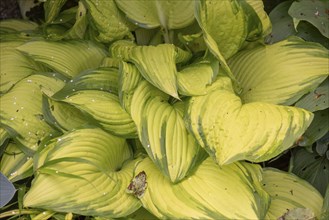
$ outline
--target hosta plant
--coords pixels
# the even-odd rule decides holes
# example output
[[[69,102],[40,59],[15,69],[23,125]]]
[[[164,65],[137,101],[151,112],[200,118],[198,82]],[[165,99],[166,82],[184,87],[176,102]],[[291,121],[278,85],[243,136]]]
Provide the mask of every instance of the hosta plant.
[[[295,33],[305,24],[312,27],[315,33],[327,38],[321,6],[329,1],[314,0],[314,5],[306,1],[285,2],[268,15],[261,0],[197,0],[175,1],[81,0],[69,7],[66,0],[36,2],[44,8],[45,17],[37,23],[26,20],[4,20],[0,22],[1,40],[0,126],[1,178],[1,217],[21,217],[29,219],[74,219],[82,216],[86,219],[287,219],[295,218],[310,219],[325,219],[328,214],[328,190],[325,184],[318,184],[300,171],[304,167],[298,158],[307,158],[313,144],[326,166],[328,157],[327,144],[328,125],[323,122],[328,115],[328,50],[319,39],[305,38]],[[289,172],[267,167],[268,162],[277,158],[294,148]],[[295,31],[275,38],[281,19],[294,21]],[[308,13],[313,5],[321,23],[311,18],[300,18],[297,13]],[[276,13],[283,15],[276,20]]]

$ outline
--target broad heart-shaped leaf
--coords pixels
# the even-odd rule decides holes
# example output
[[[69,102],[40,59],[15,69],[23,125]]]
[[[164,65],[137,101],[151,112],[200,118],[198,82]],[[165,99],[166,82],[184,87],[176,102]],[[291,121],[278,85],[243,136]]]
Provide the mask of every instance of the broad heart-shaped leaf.
[[[157,89],[145,81],[140,83],[133,96],[131,106],[131,115],[137,127],[139,138],[148,154],[153,161],[161,170],[165,175],[169,177],[172,182],[177,182],[185,177],[188,172],[196,165],[200,148],[197,144],[192,135],[190,135],[185,127],[184,121],[182,115],[183,112],[179,104],[171,105],[168,102],[168,96]]]
[[[315,26],[325,37],[329,38],[329,32],[328,13],[329,7],[328,2],[329,4],[328,0],[311,0],[313,1],[305,0],[301,0],[297,2],[293,2],[290,8],[289,9],[289,15],[290,15],[294,18],[296,26],[298,25],[299,21],[304,20],[309,22]]]
[[[261,168],[257,165],[250,165],[240,162],[225,166],[221,168],[210,158],[204,160],[192,174],[178,183],[173,184],[163,175],[149,158],[146,158],[136,166],[135,174],[145,171],[146,177],[147,187],[141,199],[144,208],[145,208],[154,215],[161,219],[263,219],[269,204],[269,196],[263,189],[254,183],[262,180],[254,176],[261,177]]]
[[[177,72],[176,67],[176,55],[177,55],[175,46],[170,44],[163,44],[156,46],[137,46],[131,49],[130,59],[137,67],[141,73],[143,77],[153,85],[164,92],[176,98],[179,98],[177,92],[177,83],[176,76]]]
[[[4,207],[12,198],[14,195],[16,191],[16,190],[13,184],[8,180],[6,176],[4,176],[0,171],[0,186],[1,184],[0,193],[0,208]]]
[[[329,183],[329,161],[324,154],[324,156],[320,156],[316,153],[311,153],[305,149],[301,148],[302,149],[297,149],[293,151],[293,156],[291,162],[292,172],[301,178],[304,179],[314,186],[323,196]]]
[[[88,41],[71,40],[69,41],[54,42],[48,41],[34,41],[28,42],[16,48],[25,53],[29,56],[36,61],[46,65],[56,72],[60,73],[70,78],[77,75],[84,70],[98,67],[101,63],[106,54],[104,49],[93,43]]]
[[[271,159],[290,147],[302,135],[313,119],[313,114],[305,110],[293,107],[279,106],[266,103],[258,102],[242,104],[241,99],[230,91],[224,90],[215,90],[205,96],[194,97],[190,99],[189,106],[187,113],[187,122],[189,129],[196,138],[201,146],[205,148],[211,156],[215,158],[218,164],[222,165],[245,159],[254,162],[259,162]]]
[[[132,196],[126,194],[126,188],[133,175],[134,164],[140,159],[131,160],[132,152],[124,139],[109,134],[98,128],[87,128],[70,132],[59,138],[53,141],[40,153],[39,157],[34,157],[37,162],[37,173],[30,189],[24,198],[24,206],[41,208],[61,212],[70,212],[85,215],[113,217],[123,217],[137,210],[140,206],[139,201]]]
[[[317,190],[304,180],[301,179],[293,174],[285,172],[272,168],[265,168],[263,174],[263,180],[262,182],[264,190],[270,194],[271,198],[271,204],[265,219],[271,220],[273,219],[277,219],[287,213],[287,210],[291,210],[295,208],[308,208],[314,213],[316,217],[320,216],[323,199],[319,192]]]
[[[194,19],[194,1],[192,0],[179,1],[171,0],[166,1],[158,0],[151,1],[147,0],[132,1],[126,0],[115,0],[117,5],[126,15],[133,22],[137,25],[141,27],[150,29],[155,28],[161,26],[166,29],[177,29],[185,27],[192,23]]]
[[[98,1],[100,0],[86,0],[82,2],[86,5],[88,10],[90,18],[95,27],[99,34],[96,39],[100,41],[105,43],[125,38],[126,37],[133,39],[133,37],[129,29],[128,23],[116,6],[114,0]]]
[[[229,65],[237,80],[240,84],[242,88],[241,98],[245,103],[258,101],[276,104],[290,105],[297,101],[304,94],[315,89],[329,74],[328,60],[328,50],[319,44],[310,42],[306,42],[296,37],[292,37],[288,39],[271,45],[261,46],[253,49],[241,51],[229,60]]]
[[[113,134],[123,137],[129,138],[133,138],[137,136],[137,132],[136,127],[134,122],[130,116],[120,105],[118,96],[105,91],[93,90],[82,90],[73,92],[63,93],[61,91],[53,96],[54,99],[60,101],[68,103],[73,105],[93,119],[101,125],[101,127]]]
[[[4,93],[8,91],[16,82],[30,75],[36,71],[42,71],[46,70],[32,60],[25,56],[20,52],[15,49],[18,46],[23,44],[25,42],[19,41],[11,41],[9,42],[1,42],[0,45],[1,54],[0,55],[0,74],[1,78],[0,83],[0,93]]]
[[[29,155],[35,150],[37,150],[38,144],[45,138],[50,135],[52,135],[57,131],[44,121],[42,106],[42,99],[43,91],[51,95],[61,89],[64,85],[64,82],[52,76],[40,75],[32,75],[20,81],[7,93],[0,97],[0,125],[5,128],[12,138],[22,145],[22,150],[24,147],[24,152]]]

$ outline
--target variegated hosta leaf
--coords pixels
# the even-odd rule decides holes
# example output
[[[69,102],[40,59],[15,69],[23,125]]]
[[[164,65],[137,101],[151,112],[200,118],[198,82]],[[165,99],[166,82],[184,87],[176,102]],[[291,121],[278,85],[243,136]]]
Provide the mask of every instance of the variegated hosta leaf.
[[[192,23],[194,19],[194,1],[192,0],[179,1],[171,0],[166,1],[156,0],[152,1],[146,0],[133,1],[125,0],[116,0],[115,2],[121,10],[125,13],[127,17],[131,20],[137,25],[141,27],[150,29],[155,28],[161,26],[166,29],[177,29],[185,27]]]
[[[255,176],[261,176],[261,168],[257,165],[246,165],[246,163],[235,163],[221,168],[210,158],[203,161],[198,167],[192,175],[175,184],[171,183],[168,178],[163,175],[148,157],[138,164],[135,170],[135,174],[145,171],[146,177],[147,187],[143,193],[143,195],[140,199],[144,207],[154,215],[162,219],[263,219],[269,204],[269,196],[263,189],[253,183],[261,180],[252,178]]]
[[[90,117],[97,121],[104,129],[116,135],[123,137],[129,138],[133,138],[137,136],[137,132],[135,123],[127,112],[120,105],[118,96],[104,91],[94,90],[80,90],[82,91],[71,92],[66,94],[66,95],[60,92],[52,97],[56,100],[65,102],[73,105],[83,112],[87,113]]]
[[[5,176],[10,177],[13,172],[26,161],[27,156],[19,149],[15,143],[11,142],[6,146],[6,148],[3,155],[2,154],[0,170]]]
[[[46,65],[55,71],[60,73],[70,78],[77,75],[84,70],[98,67],[101,63],[106,54],[104,50],[100,47],[93,43],[88,41],[71,40],[71,41],[52,42],[50,41],[33,41],[29,42],[17,47],[18,50],[24,52],[36,61]]]
[[[1,78],[0,83],[0,93],[4,93],[8,91],[16,82],[31,74],[36,71],[42,71],[46,70],[32,60],[25,56],[14,48],[21,45],[25,42],[19,41],[12,41],[10,42],[0,42],[0,49],[1,50],[0,57],[0,74]]]
[[[124,61],[129,61],[129,59],[131,51],[136,45],[134,42],[127,40],[119,40],[115,42],[109,47],[110,56],[114,58],[117,58]]]
[[[60,11],[62,7],[66,2],[68,0],[58,0],[56,1],[45,1],[43,6],[44,6],[45,17],[45,21],[46,23],[50,23],[56,18]]]
[[[117,58],[107,57],[105,57],[102,62],[100,66],[101,67],[116,68],[118,69],[122,60]]]
[[[0,127],[0,147],[3,147],[1,146],[7,142],[10,137],[9,133],[2,127]]]
[[[203,32],[204,41],[211,52],[219,61],[222,67],[230,78],[235,81],[235,78],[228,65],[226,59],[236,53],[243,43],[246,36],[245,20],[242,9],[240,5],[236,0],[232,1],[217,1],[213,0],[209,1],[202,0],[198,0],[196,3],[195,16]],[[226,19],[221,19],[217,16],[225,15]],[[226,22],[226,20],[230,20],[232,22]],[[233,21],[235,25],[231,25]],[[219,21],[222,21],[219,25]],[[231,33],[228,36],[227,33]]]
[[[177,72],[176,67],[176,61],[175,63],[177,53],[174,45],[168,44],[163,44],[156,46],[137,46],[131,49],[130,59],[137,67],[145,79],[153,85],[164,92],[176,98],[179,98],[177,92],[177,83],[176,76]]]
[[[200,0],[195,4],[197,4],[196,15],[198,22],[203,31],[206,38],[211,38],[215,41],[218,48],[220,52],[223,56],[226,59],[230,57],[235,54],[242,45],[247,35],[247,27],[244,12],[242,6],[238,0],[227,1],[207,0]],[[206,42],[211,51],[213,46],[211,46]]]
[[[27,155],[28,154],[37,149],[38,144],[45,138],[50,135],[54,134],[55,130],[44,121],[42,106],[42,98],[43,92],[51,95],[61,89],[64,85],[64,82],[54,77],[50,77],[43,75],[32,75],[20,81],[7,93],[0,97],[0,114],[1,124],[17,142],[26,147],[24,151]]]
[[[11,32],[22,31],[32,31],[37,29],[38,28],[38,24],[34,22],[28,20],[18,19],[6,19],[0,21],[0,30],[2,34],[4,30],[6,30]]]
[[[243,90],[241,96],[245,103],[259,101],[277,104],[291,105],[299,99],[304,94],[315,89],[329,74],[328,60],[328,50],[319,44],[304,41],[296,37],[292,37],[284,41],[279,42],[275,44],[263,46],[249,50],[241,51],[229,60],[229,66],[239,82]]]
[[[199,142],[208,152],[211,156],[215,157],[217,162],[222,165],[245,159],[255,162],[265,161],[276,156],[293,145],[294,142],[302,135],[313,119],[313,114],[305,110],[293,107],[279,106],[266,103],[258,102],[243,104],[238,96],[227,90],[215,90],[205,96],[191,98],[187,114],[187,122],[190,130]]]
[[[24,198],[24,206],[40,208],[51,210],[58,212],[70,212],[85,215],[113,217],[123,217],[137,210],[140,206],[139,201],[132,196],[126,194],[126,188],[133,176],[133,171],[135,164],[139,159],[131,160],[132,153],[125,140],[121,138],[113,136],[98,128],[88,128],[70,132],[59,138],[52,141],[36,159],[37,161],[37,173],[30,189]]]
[[[120,65],[119,72],[119,98],[121,106],[129,113],[131,112],[131,103],[134,92],[137,87],[139,83],[143,78],[136,66],[132,64],[128,63],[122,61]]]
[[[55,41],[63,39],[83,39],[88,25],[87,10],[83,3],[80,0],[77,8],[73,7],[66,10],[65,10],[59,14],[55,20],[51,21],[51,24],[47,26],[45,30],[47,34],[47,38]],[[75,22],[73,26],[69,29],[65,28],[65,23],[67,23],[72,22],[69,20],[74,20],[74,14],[75,16]],[[59,32],[54,30],[58,27],[62,28]],[[57,25],[61,23],[61,26]]]
[[[204,95],[211,91],[215,89],[227,89],[233,91],[231,80],[227,77],[223,77],[225,74],[222,68],[218,68],[214,63],[202,62],[190,65],[183,69],[177,74],[178,88],[179,93],[183,95],[190,96]]]
[[[158,166],[165,175],[169,177],[172,182],[177,182],[186,176],[186,175],[194,166],[198,157],[198,153],[200,148],[195,141],[192,135],[190,135],[185,127],[182,112],[181,106],[171,105],[168,102],[168,96],[151,85],[148,82],[144,81],[140,83],[133,96],[131,106],[131,115],[137,127],[139,138],[148,154],[156,165]]]
[[[255,25],[255,29],[253,31],[249,29],[248,39],[253,40],[255,40],[260,37],[269,34],[271,31],[271,22],[269,17],[264,9],[264,4],[262,0],[245,0],[246,3],[252,8],[254,12],[257,16],[253,15],[253,13],[251,13],[252,15],[252,19],[248,20],[248,25]],[[246,10],[247,8],[245,5],[244,8],[246,11],[245,16],[250,16],[250,13]],[[258,16],[258,19],[254,18]],[[250,34],[252,33],[253,35]]]
[[[178,90],[180,94],[189,96],[198,95],[203,95],[207,94],[206,87],[212,84],[216,77],[217,76],[219,67],[218,66],[218,61],[216,62],[207,61],[205,62],[200,62],[192,64],[184,68],[179,72],[177,74]]]
[[[85,0],[84,2],[89,12],[90,17],[98,32],[97,40],[107,43],[116,40],[122,39],[126,37],[133,39],[133,37],[129,29],[128,23],[123,16],[116,6],[114,0],[105,0],[107,1],[99,0]]]
[[[63,132],[90,125],[97,125],[97,121],[90,116],[91,115],[86,114],[74,106],[65,102],[55,100],[49,97],[43,96],[43,109],[44,117],[45,121],[54,126]]]
[[[68,81],[64,87],[57,95],[64,94],[64,96],[72,92],[83,90],[97,90],[106,91],[114,94],[118,94],[118,70],[115,68],[104,67],[100,67],[96,69],[88,70],[84,71],[78,75],[74,77],[69,81]]]
[[[29,176],[32,176],[33,172],[32,167],[33,163],[32,158],[28,156],[14,143],[10,142],[7,146],[1,159],[0,166],[0,171],[12,182],[14,182],[25,178]]]
[[[263,181],[262,181],[264,190],[270,194],[271,198],[271,203],[267,214],[265,219],[277,219],[285,214],[287,210],[291,210],[295,208],[308,208],[314,213],[316,217],[320,217],[323,200],[321,195],[314,187],[304,180],[298,177],[293,174],[284,172],[276,169],[270,168],[265,168],[263,174]]]
[[[66,32],[65,37],[65,39],[83,39],[84,36],[88,25],[87,12],[87,10],[83,3],[80,1],[79,0],[78,7],[76,14],[76,21],[75,23],[70,30]]]

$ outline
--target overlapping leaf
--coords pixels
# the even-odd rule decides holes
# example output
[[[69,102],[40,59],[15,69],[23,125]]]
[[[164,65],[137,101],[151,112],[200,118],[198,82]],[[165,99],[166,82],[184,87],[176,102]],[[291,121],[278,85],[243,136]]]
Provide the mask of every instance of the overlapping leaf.
[[[137,174],[144,171],[146,175],[147,187],[141,199],[143,206],[158,218],[165,219],[238,219],[242,218],[247,219],[262,219],[269,204],[269,197],[261,188],[253,184],[252,176],[260,176],[261,174],[258,165],[252,168],[244,163],[237,163],[219,168],[211,158],[204,160],[193,174],[176,184],[171,183],[154,165],[150,159],[147,158],[137,165],[135,172]]]
[[[247,40],[257,40],[257,39],[270,33],[271,29],[271,22],[269,17],[265,11],[264,8],[264,4],[262,0],[244,0],[251,8],[244,4],[243,0],[242,3],[244,5],[245,15],[247,17],[248,27],[248,35]]]
[[[89,12],[90,19],[91,19],[95,27],[98,32],[97,40],[104,42],[110,42],[116,40],[122,39],[125,37],[134,38],[130,32],[128,24],[124,17],[118,9],[115,4],[114,0],[99,1],[100,0],[83,0]]]
[[[293,145],[294,142],[302,135],[313,119],[312,113],[298,108],[282,106],[259,102],[243,104],[238,96],[227,90],[215,90],[205,96],[191,98],[187,114],[187,121],[189,129],[199,142],[220,165],[232,163],[232,162],[245,159],[255,162],[265,161],[276,156]]]
[[[65,86],[57,95],[63,94],[64,96],[72,92],[83,90],[95,90],[106,91],[114,94],[118,94],[118,71],[116,68],[102,67],[98,68],[84,71],[71,79],[71,80],[67,82]]]
[[[57,128],[63,132],[90,125],[97,125],[97,121],[87,114],[84,113],[80,110],[74,106],[62,101],[57,101],[49,97],[43,96],[43,112],[45,121]]]
[[[247,35],[247,30],[245,18],[243,9],[239,1],[235,0],[231,1],[221,1],[211,0],[209,1],[201,0],[196,2],[196,17],[200,26],[202,29],[206,39],[214,39],[216,46],[224,58],[226,59],[230,57],[238,51],[245,39]],[[206,41],[210,50],[214,53],[214,48]]]
[[[329,95],[329,78],[328,78],[320,84],[315,90],[304,96],[294,104],[297,107],[303,108],[309,111],[315,112],[316,111],[323,110],[329,108],[329,103],[328,99]]]
[[[60,92],[52,97],[56,100],[65,102],[75,106],[80,110],[88,114],[92,118],[98,122],[104,129],[116,135],[123,137],[131,138],[137,135],[136,127],[134,122],[130,116],[120,105],[118,96],[105,91],[95,90],[82,90],[78,91],[66,93],[67,94]]]
[[[120,217],[128,215],[136,210],[140,207],[140,203],[132,196],[126,194],[125,190],[131,179],[136,160],[130,160],[132,156],[131,152],[125,140],[111,135],[98,128],[90,128],[73,131],[49,143],[49,146],[38,156],[37,165],[38,172],[33,182],[33,186],[24,197],[24,206],[29,207],[35,207],[53,210],[59,212],[71,212],[86,215],[114,217]]]
[[[319,192],[308,183],[305,181],[292,174],[271,168],[265,168],[263,175],[263,186],[264,190],[268,192],[271,197],[271,204],[265,219],[277,219],[285,214],[287,210],[291,210],[295,208],[308,208],[314,213],[316,217],[320,216],[323,199]]]
[[[11,32],[22,31],[30,30],[34,30],[38,28],[38,24],[34,22],[26,20],[16,19],[6,19],[0,21],[0,29],[1,31],[6,30]]]
[[[7,131],[2,127],[0,127],[0,146],[1,148],[4,143],[5,145],[5,143],[10,137]],[[1,150],[0,152],[2,152]]]
[[[46,23],[50,23],[51,22],[56,18],[60,11],[63,5],[65,4],[67,0],[58,0],[56,1],[45,1],[44,6],[45,15],[45,19]]]
[[[166,44],[155,46],[136,46],[131,50],[130,59],[137,67],[145,79],[153,85],[168,94],[176,98],[179,98],[177,92],[177,83],[176,76],[177,72],[176,67],[176,50],[174,45]]]
[[[1,159],[0,166],[1,164],[0,169],[1,173],[5,175],[10,181],[14,182],[25,178],[32,175],[33,173],[32,167],[33,163],[32,161],[32,157],[28,157],[15,143],[9,143]]]
[[[41,62],[55,71],[64,75],[70,78],[77,75],[81,72],[85,70],[94,68],[98,67],[101,63],[106,54],[104,50],[100,47],[93,43],[88,41],[83,41],[74,40],[70,41],[55,42],[47,41],[34,41],[26,43],[16,48],[20,51],[24,52],[37,62]]]
[[[116,3],[121,10],[125,13],[127,17],[131,20],[137,25],[141,27],[150,29],[155,28],[161,26],[166,29],[176,29],[185,27],[192,23],[194,19],[194,0],[177,1],[173,0],[166,1],[156,0],[152,1],[144,0],[135,1],[123,0],[116,0]]]
[[[192,169],[198,157],[199,147],[193,138],[188,132],[185,127],[182,113],[181,106],[171,105],[168,102],[168,96],[151,85],[148,82],[144,81],[140,83],[133,96],[131,106],[131,115],[137,127],[139,138],[151,159],[172,182],[177,182],[186,176],[187,172]]]
[[[43,71],[46,69],[39,65],[32,60],[25,56],[20,52],[16,50],[16,47],[21,45],[25,42],[19,41],[12,41],[10,42],[0,42],[0,48],[1,52],[0,59],[1,66],[0,67],[0,74],[1,78],[0,85],[0,92],[3,93],[7,92],[16,82],[28,76],[37,71]]]
[[[297,2],[293,2],[290,8],[289,9],[289,13],[294,19],[295,26],[297,26],[299,22],[300,21],[304,20],[309,22],[315,26],[322,34],[324,36],[328,38],[329,38],[329,33],[328,12],[329,8],[327,0],[315,0],[311,1],[307,0],[301,0]]]
[[[263,46],[249,50],[241,51],[229,60],[229,65],[237,79],[240,83],[243,90],[241,94],[242,99],[245,103],[259,101],[277,104],[291,105],[299,99],[304,94],[315,89],[329,74],[328,61],[328,50],[322,46],[316,43],[306,42],[301,39],[296,37],[292,37],[284,41],[279,42],[273,45]]]
[[[328,124],[329,118],[329,109],[325,109],[327,110],[318,111],[314,112],[314,118],[311,124],[303,135],[298,142],[299,147],[300,146],[310,146],[323,136],[328,132],[329,132],[329,122]]]
[[[184,68],[177,74],[178,88],[179,93],[183,95],[203,95],[207,93],[206,88],[213,83],[219,71],[219,65],[218,61],[210,60],[205,60],[200,62],[192,64]]]
[[[8,131],[10,135],[26,148],[24,152],[28,154],[37,149],[39,143],[47,136],[54,134],[55,130],[44,121],[42,106],[42,98],[43,92],[47,93],[51,95],[59,90],[64,86],[64,82],[52,76],[38,75],[32,75],[20,81],[6,94],[0,97],[1,126],[2,126]]]
[[[118,81],[119,87],[119,98],[121,106],[129,113],[131,112],[131,103],[134,92],[138,85],[141,80],[143,79],[142,76],[135,65],[128,63],[122,61],[120,65],[119,72],[119,83]]]
[[[327,187],[329,183],[329,171],[328,173],[329,165],[329,160],[325,155],[321,156],[315,152],[311,153],[304,149],[297,149],[293,152],[293,156],[291,162],[292,172],[307,181],[311,184],[323,195],[324,195]]]
[[[72,8],[65,10],[58,15],[57,18],[52,21],[45,27],[45,31],[47,35],[47,38],[52,40],[71,39],[83,39],[85,35],[88,25],[87,10],[83,3],[80,1],[77,7]],[[67,23],[71,23],[69,22],[74,22],[73,26],[67,28]],[[75,17],[75,22],[74,20]]]

